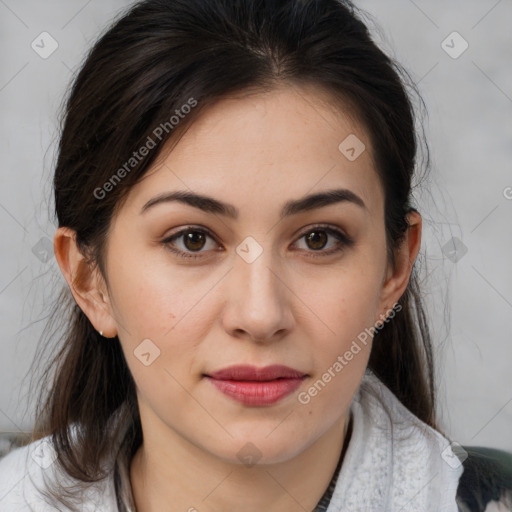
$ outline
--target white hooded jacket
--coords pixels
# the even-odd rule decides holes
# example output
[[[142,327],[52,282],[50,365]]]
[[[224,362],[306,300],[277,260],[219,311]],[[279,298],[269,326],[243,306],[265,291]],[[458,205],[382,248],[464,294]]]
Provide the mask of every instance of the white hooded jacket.
[[[352,434],[339,473],[334,481],[326,512],[459,512],[456,500],[457,485],[464,469],[449,440],[427,425],[406,409],[382,382],[368,369],[351,404]],[[58,473],[58,465],[54,463],[55,454],[48,437],[12,451],[0,461],[0,512],[44,512],[58,510],[69,512],[74,509],[48,504],[41,493],[55,479],[62,483],[73,483],[69,476]],[[113,473],[106,479],[91,486],[77,498],[80,505],[76,510],[83,512],[136,512],[132,497],[126,461],[118,456],[117,463],[123,465],[117,479]],[[486,512],[505,510],[496,505],[488,505]]]

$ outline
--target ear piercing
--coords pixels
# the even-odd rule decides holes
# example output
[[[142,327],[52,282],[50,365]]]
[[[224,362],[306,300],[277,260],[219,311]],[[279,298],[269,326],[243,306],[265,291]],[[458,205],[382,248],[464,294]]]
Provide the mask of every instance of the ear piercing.
[[[109,339],[115,338],[115,336],[111,337],[108,337],[103,334],[103,330],[99,331],[98,331],[100,335],[101,336],[106,338]]]

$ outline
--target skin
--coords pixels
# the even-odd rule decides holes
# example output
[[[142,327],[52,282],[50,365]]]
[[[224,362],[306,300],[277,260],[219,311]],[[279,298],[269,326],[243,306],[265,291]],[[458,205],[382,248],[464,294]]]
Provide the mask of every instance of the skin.
[[[383,190],[375,170],[371,145],[364,127],[345,110],[334,109],[332,99],[313,87],[281,86],[269,92],[241,95],[220,101],[203,112],[172,151],[165,152],[144,179],[133,187],[110,227],[106,257],[106,282],[96,269],[87,266],[75,243],[73,230],[59,227],[55,236],[55,256],[77,302],[97,330],[108,337],[119,336],[127,362],[136,382],[144,439],[131,464],[131,481],[138,511],[222,511],[243,504],[243,511],[295,512],[313,509],[326,489],[338,461],[348,423],[350,403],[361,382],[371,349],[371,341],[307,404],[299,403],[297,394],[308,390],[351,344],[357,335],[383,318],[403,294],[420,246],[422,218],[415,212],[409,215],[410,227],[392,266],[386,257]],[[284,364],[309,374],[297,391],[271,406],[245,406],[222,394],[202,375],[234,364]],[[231,219],[178,202],[161,203],[141,213],[143,206],[160,193],[175,190],[194,191],[231,204],[239,210],[239,218]],[[284,202],[335,188],[349,189],[363,200],[365,208],[348,201],[340,202],[280,219],[279,214]],[[174,247],[202,257],[187,260],[172,253],[163,241],[188,226],[207,228],[213,235],[187,245],[183,236],[174,240]],[[320,222],[345,233],[354,242],[333,255],[319,256],[338,244],[337,237],[321,232],[325,239],[308,241],[305,236]],[[367,149],[354,161],[349,161],[337,147],[351,132],[364,142]],[[143,339],[149,339],[160,349],[160,356],[146,367],[133,353]],[[235,249],[250,235],[264,252],[250,264],[237,254]],[[257,448],[257,464],[250,466],[242,464],[236,453],[249,442]]]

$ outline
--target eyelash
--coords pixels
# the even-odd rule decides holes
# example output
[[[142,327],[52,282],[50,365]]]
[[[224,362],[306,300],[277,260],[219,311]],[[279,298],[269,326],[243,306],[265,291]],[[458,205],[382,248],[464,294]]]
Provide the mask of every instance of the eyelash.
[[[321,250],[317,251],[309,250],[305,251],[311,253],[309,257],[315,258],[320,257],[326,257],[336,253],[340,252],[344,249],[353,245],[353,241],[342,232],[337,229],[324,225],[316,225],[309,228],[300,235],[297,239],[298,241],[310,233],[316,230],[325,232],[340,240],[336,247],[328,250]],[[174,240],[178,239],[186,233],[197,232],[206,235],[215,240],[215,237],[207,230],[203,228],[198,228],[191,226],[185,228],[163,240],[162,244],[169,250],[180,257],[186,259],[194,259],[203,258],[201,251],[197,253],[189,253],[175,248],[171,244]]]

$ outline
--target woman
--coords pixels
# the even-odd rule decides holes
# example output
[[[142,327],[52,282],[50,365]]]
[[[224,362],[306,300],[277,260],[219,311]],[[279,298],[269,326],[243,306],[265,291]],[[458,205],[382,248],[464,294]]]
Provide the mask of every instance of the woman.
[[[411,189],[417,149],[413,108],[406,91],[406,74],[375,46],[351,3],[332,0],[150,0],[137,4],[95,44],[74,82],[66,108],[54,181],[58,227],[54,241],[55,255],[69,289],[59,299],[55,315],[68,319],[59,351],[47,372],[32,443],[11,453],[0,461],[0,510],[202,511],[467,511],[469,485],[463,481],[465,450],[455,449],[436,424],[431,344],[413,264],[421,244],[421,216],[412,203]],[[507,506],[506,493],[501,492],[486,508]]]

